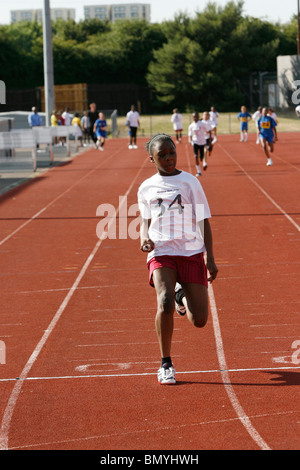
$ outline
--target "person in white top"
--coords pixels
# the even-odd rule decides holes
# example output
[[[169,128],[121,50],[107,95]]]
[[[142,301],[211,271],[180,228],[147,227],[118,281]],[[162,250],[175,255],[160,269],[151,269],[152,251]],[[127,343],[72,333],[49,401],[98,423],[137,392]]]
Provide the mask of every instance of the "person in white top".
[[[134,105],[131,105],[131,110],[127,113],[126,118],[126,125],[128,126],[129,134],[129,149],[133,149],[132,148],[136,149],[138,148],[136,144],[137,140],[137,130],[140,125],[140,116]]]
[[[171,118],[171,122],[173,123],[173,128],[175,132],[176,139],[176,143],[181,143],[182,139],[183,125],[182,123],[183,119],[181,112],[180,114],[178,108],[176,108],[173,110],[173,114]]]
[[[209,112],[207,112],[207,111],[203,113],[203,117],[202,118],[206,125],[207,124],[210,128],[210,132],[206,132],[206,136],[205,155],[204,159],[207,167],[207,157],[211,155],[213,148],[213,146],[217,140],[216,136],[213,137],[213,134],[216,127],[215,122],[210,119]]]
[[[199,181],[191,174],[176,168],[177,158],[176,147],[171,137],[165,134],[157,134],[148,142],[147,147],[151,162],[155,165],[157,173],[143,182],[140,186],[138,192],[138,202],[142,220],[140,232],[140,246],[142,251],[148,252],[147,263],[149,274],[149,284],[155,288],[157,297],[157,311],[155,321],[155,326],[161,353],[161,366],[158,371],[158,380],[160,384],[176,384],[175,371],[171,357],[171,348],[174,318],[173,320],[174,308],[182,316],[186,314],[189,321],[198,328],[203,328],[207,322],[208,314],[208,282],[212,282],[216,278],[218,270],[214,259],[212,233],[209,221],[211,214],[205,194]],[[206,265],[203,255],[206,251]],[[207,279],[207,270],[210,274]]]
[[[217,129],[219,113],[214,106],[212,106],[210,112],[209,111],[210,119],[214,122],[215,126],[215,128],[214,132],[216,136],[217,134]]]
[[[300,118],[300,105],[299,105],[295,108],[295,112],[298,118]]]
[[[188,135],[189,143],[193,145],[193,149],[195,158],[196,169],[197,171],[196,176],[201,176],[201,167],[200,162],[203,162],[203,170],[207,170],[207,163],[204,158],[205,158],[205,152],[206,138],[208,132],[211,136],[211,129],[209,125],[204,122],[199,120],[199,112],[194,112],[192,116],[194,121],[189,125],[188,131]]]
[[[279,123],[277,115],[273,109],[271,108],[269,108],[268,112],[268,116],[269,116],[276,122],[277,126]],[[275,126],[274,131],[274,137],[277,142],[278,139],[277,129]]]
[[[64,120],[64,125],[69,126],[71,126],[71,122],[72,118],[71,114],[69,113],[69,109],[70,108],[66,107],[64,113],[63,111],[62,116]]]
[[[257,137],[256,144],[260,144],[260,131],[258,126],[258,122],[259,120],[262,116],[262,108],[260,105],[257,110],[252,116],[252,118],[256,123]]]

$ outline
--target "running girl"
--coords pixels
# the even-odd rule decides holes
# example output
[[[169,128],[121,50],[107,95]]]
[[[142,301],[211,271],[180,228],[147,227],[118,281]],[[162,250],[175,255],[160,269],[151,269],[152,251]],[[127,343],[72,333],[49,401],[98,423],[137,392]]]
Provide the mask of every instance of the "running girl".
[[[182,139],[182,135],[183,127],[182,123],[183,119],[182,114],[180,114],[178,108],[176,108],[173,110],[173,114],[171,118],[171,122],[173,123],[173,128],[175,132],[176,140],[177,143],[181,143]]]
[[[212,234],[209,219],[211,215],[205,194],[199,181],[189,173],[176,168],[177,156],[175,144],[170,136],[163,134],[156,134],[147,145],[148,153],[157,170],[156,174],[142,183],[138,191],[138,200],[142,221],[140,234],[141,250],[149,252],[147,260],[150,286],[155,287],[157,298],[157,310],[155,324],[161,355],[161,366],[158,371],[158,381],[162,384],[176,384],[175,371],[171,357],[171,345],[172,339],[174,306],[180,315],[187,315],[188,320],[197,328],[201,328],[205,326],[208,316],[208,295],[207,291],[208,281],[211,282],[216,278],[218,270],[214,260]],[[203,254],[206,250],[207,260],[205,266]],[[211,276],[207,280],[207,269]]]
[[[258,120],[261,118],[262,114],[262,108],[260,105],[257,110],[253,115],[252,118],[255,122],[256,123],[257,137],[256,144],[260,144],[260,132],[258,126]]]
[[[262,117],[258,120],[258,125],[260,133],[260,137],[265,154],[267,157],[267,161],[266,166],[272,166],[273,162],[269,154],[274,152],[274,130],[277,124],[268,114],[268,108],[263,108],[262,113]]]
[[[240,121],[241,124],[240,131],[241,136],[240,141],[241,142],[245,141],[246,143],[248,140],[248,122],[252,117],[250,113],[247,110],[246,106],[242,106],[241,108],[241,112],[239,113],[237,117]]]
[[[211,127],[203,121],[199,121],[199,113],[194,111],[193,115],[193,121],[190,125],[188,131],[189,143],[193,145],[193,149],[195,158],[196,169],[197,171],[196,176],[201,176],[201,169],[200,162],[203,162],[203,170],[207,170],[207,163],[205,159],[205,146],[207,142],[207,133],[211,138]]]
[[[103,151],[104,149],[105,140],[107,136],[107,123],[105,119],[105,115],[101,112],[99,114],[99,118],[95,121],[94,128],[94,132],[96,136],[97,140],[96,147],[100,149],[99,150]]]

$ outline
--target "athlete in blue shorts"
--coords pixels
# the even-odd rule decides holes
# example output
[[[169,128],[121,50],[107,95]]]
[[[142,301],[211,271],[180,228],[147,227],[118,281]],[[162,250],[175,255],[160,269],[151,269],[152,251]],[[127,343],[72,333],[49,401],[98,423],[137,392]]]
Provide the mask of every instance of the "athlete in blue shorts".
[[[240,120],[241,124],[240,130],[241,136],[240,141],[243,142],[243,141],[247,142],[248,140],[248,122],[252,117],[250,113],[248,111],[247,113],[247,108],[244,106],[241,107],[241,111],[238,115],[237,118]]]
[[[258,121],[258,126],[260,134],[260,139],[262,143],[262,146],[267,157],[267,161],[266,166],[272,166],[273,162],[270,156],[269,152],[273,153],[274,149],[274,130],[277,125],[273,118],[268,115],[268,108],[263,108],[262,113],[262,117]]]
[[[101,112],[99,114],[99,118],[95,121],[94,128],[94,132],[96,136],[97,140],[96,146],[102,151],[104,150],[104,146],[105,140],[107,136],[107,123],[105,119],[105,115]]]

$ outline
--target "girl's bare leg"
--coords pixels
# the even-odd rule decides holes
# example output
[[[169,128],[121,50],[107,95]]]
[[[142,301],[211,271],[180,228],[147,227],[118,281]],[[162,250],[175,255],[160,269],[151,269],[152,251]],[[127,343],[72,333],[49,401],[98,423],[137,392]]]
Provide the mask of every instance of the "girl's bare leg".
[[[174,323],[173,317],[175,304],[174,297],[174,291],[176,282],[177,274],[175,270],[168,268],[155,269],[153,273],[153,280],[157,296],[157,312],[155,321],[155,325],[161,354],[161,357],[171,357],[171,346]]]

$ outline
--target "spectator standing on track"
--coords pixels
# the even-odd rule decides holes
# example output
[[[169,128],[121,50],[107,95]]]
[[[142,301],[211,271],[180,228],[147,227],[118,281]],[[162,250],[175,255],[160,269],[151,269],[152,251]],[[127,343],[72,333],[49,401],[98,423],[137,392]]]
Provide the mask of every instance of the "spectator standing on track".
[[[177,158],[176,147],[171,137],[164,134],[156,134],[147,145],[148,153],[157,170],[156,174],[142,183],[138,191],[138,200],[142,221],[140,234],[141,250],[148,252],[147,262],[149,273],[149,284],[155,288],[157,297],[157,309],[155,325],[159,343],[161,356],[161,366],[158,371],[158,380],[160,384],[176,384],[175,371],[171,357],[171,348],[174,318],[174,306],[179,315],[187,315],[188,320],[197,328],[203,328],[207,322],[208,312],[208,282],[212,282],[216,278],[218,270],[214,260],[212,234],[209,220],[211,216],[209,206],[200,182],[191,174],[176,168]],[[205,250],[207,254],[207,261],[205,266],[204,257]],[[207,280],[207,269],[211,275]]]
[[[88,116],[88,111],[86,111],[81,119],[81,126],[83,134],[83,145],[86,146],[90,144],[90,135],[89,131],[90,125],[90,120]]]
[[[262,113],[262,117],[259,119],[258,124],[260,132],[260,137],[265,154],[267,157],[267,161],[266,166],[272,166],[273,162],[269,154],[274,152],[274,129],[277,125],[275,121],[268,115],[268,108],[263,108]]]
[[[100,112],[99,117],[96,121],[94,125],[94,132],[97,138],[97,148],[101,151],[105,150],[104,149],[105,140],[107,136],[107,122],[106,122],[104,113]]]
[[[128,127],[130,131],[129,138],[129,149],[136,149],[138,148],[136,144],[137,140],[137,130],[140,125],[140,116],[134,105],[131,105],[131,110],[127,113],[126,118],[126,124]]]
[[[43,126],[43,122],[42,119],[38,113],[38,111],[37,107],[32,107],[32,112],[28,117],[28,123],[31,128],[39,126]]]
[[[194,151],[196,169],[197,171],[196,176],[202,176],[200,162],[203,162],[203,170],[205,171],[207,168],[207,163],[205,159],[205,147],[207,139],[207,133],[211,138],[211,131],[210,126],[203,121],[199,120],[199,112],[194,112],[192,116],[194,121],[189,125],[188,131],[188,135],[189,143],[193,145],[193,153]]]
[[[79,139],[81,146],[83,145],[82,142],[82,135],[81,124],[81,120],[78,112],[76,112],[71,122],[71,124],[74,128],[74,132],[78,139]]]
[[[91,138],[94,143],[95,148],[97,148],[97,138],[94,133],[94,126],[95,122],[98,118],[98,114],[99,114],[96,108],[96,103],[91,103],[89,107],[90,108],[88,112],[89,121],[90,125],[89,130],[89,134]]]
[[[58,118],[56,110],[53,110],[51,115],[50,120],[51,127],[57,127],[59,125]],[[56,135],[54,138],[54,145],[58,145],[58,138]]]
[[[237,120],[238,118],[241,124],[240,129],[240,142],[248,142],[248,122],[252,117],[250,113],[247,110],[246,106],[242,106],[241,109],[240,113],[237,116]]]
[[[183,119],[181,112],[180,114],[178,108],[176,108],[173,110],[173,114],[171,118],[171,122],[173,123],[173,128],[175,132],[176,142],[177,143],[181,143],[182,139],[183,125],[182,123]]]
[[[64,120],[64,125],[69,126],[71,125],[72,116],[71,115],[69,112],[69,107],[66,107],[64,113],[63,111],[62,116]]]
[[[256,112],[252,115],[252,119],[254,120],[256,124],[257,136],[256,144],[260,144],[260,132],[258,126],[258,120],[261,118],[262,114],[262,108],[263,107],[259,106]]]

